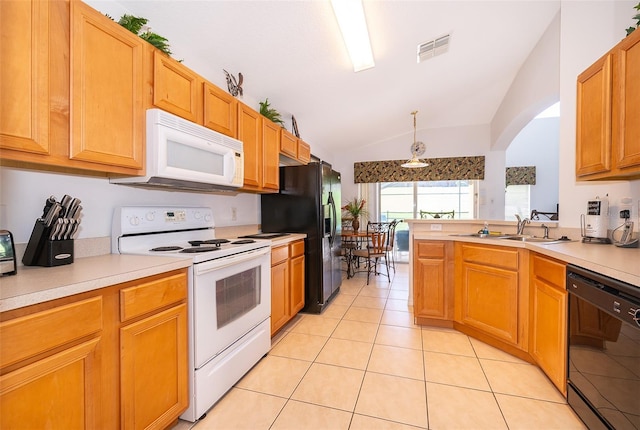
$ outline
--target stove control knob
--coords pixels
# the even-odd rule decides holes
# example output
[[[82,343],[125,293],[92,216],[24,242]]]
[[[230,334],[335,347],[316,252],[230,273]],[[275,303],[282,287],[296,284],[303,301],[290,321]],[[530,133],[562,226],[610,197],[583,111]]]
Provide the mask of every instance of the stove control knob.
[[[140,221],[138,217],[136,216],[132,216],[129,221],[131,225],[135,226],[139,225]]]
[[[147,212],[145,218],[149,221],[153,221],[155,217],[155,213],[153,212]]]
[[[199,211],[195,211],[194,214],[194,218],[197,220],[199,220],[202,216],[200,212]]]
[[[206,214],[205,216],[205,220],[206,222],[210,222],[212,219],[212,215],[210,214]]]

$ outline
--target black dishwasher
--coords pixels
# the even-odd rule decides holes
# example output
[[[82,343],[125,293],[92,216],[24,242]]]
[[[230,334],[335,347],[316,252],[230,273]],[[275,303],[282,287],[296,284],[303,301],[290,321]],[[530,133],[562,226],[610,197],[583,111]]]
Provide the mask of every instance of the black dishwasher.
[[[640,287],[627,283],[569,264],[566,277],[569,296],[568,329],[568,378],[567,395],[568,403],[591,430],[600,429],[635,430],[640,429]]]

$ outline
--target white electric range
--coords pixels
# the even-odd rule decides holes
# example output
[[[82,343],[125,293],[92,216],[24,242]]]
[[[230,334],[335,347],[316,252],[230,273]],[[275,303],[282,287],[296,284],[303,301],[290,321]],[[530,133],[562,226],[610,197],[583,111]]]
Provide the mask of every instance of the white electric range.
[[[117,208],[114,212],[112,231],[112,252],[122,254],[153,255],[172,257],[191,258],[193,263],[189,270],[188,282],[189,338],[189,407],[180,417],[185,420],[196,421],[258,361],[269,351],[271,345],[270,334],[271,289],[270,261],[271,241],[255,239],[216,239],[212,208],[203,207],[182,207],[137,206]]]

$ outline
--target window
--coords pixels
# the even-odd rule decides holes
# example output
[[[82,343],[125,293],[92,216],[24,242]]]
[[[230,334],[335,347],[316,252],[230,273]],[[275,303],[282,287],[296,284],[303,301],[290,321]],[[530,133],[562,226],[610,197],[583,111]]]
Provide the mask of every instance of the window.
[[[387,182],[379,183],[380,216],[382,220],[398,218],[402,219],[409,218],[419,218],[419,211],[440,212],[455,211],[455,219],[475,219],[476,207],[476,195],[479,181],[473,180],[452,181],[402,182]]]
[[[505,220],[514,220],[516,219],[514,214],[518,214],[522,217],[529,217],[531,211],[530,206],[530,185],[510,185],[506,187],[505,198]]]

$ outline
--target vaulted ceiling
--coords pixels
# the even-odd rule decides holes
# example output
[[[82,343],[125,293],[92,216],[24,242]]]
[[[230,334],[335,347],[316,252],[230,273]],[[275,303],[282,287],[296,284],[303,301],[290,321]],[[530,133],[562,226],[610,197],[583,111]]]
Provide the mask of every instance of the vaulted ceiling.
[[[282,113],[290,130],[290,115],[295,115],[301,137],[313,145],[317,143],[332,151],[347,146],[359,147],[413,132],[411,111],[418,110],[418,129],[489,124],[517,72],[560,8],[559,1],[533,0],[492,1],[364,0],[364,7],[376,65],[371,69],[354,73],[340,34],[329,0],[274,1],[164,0],[117,0],[117,5],[132,14],[147,18],[153,31],[169,39],[173,56],[215,84],[226,89],[223,68],[236,76],[240,71],[244,76],[244,102],[257,109],[258,102],[268,98],[272,106]],[[451,35],[448,52],[418,64],[416,60],[416,45],[446,34]],[[94,0],[89,2],[101,11],[110,10],[103,0]]]

